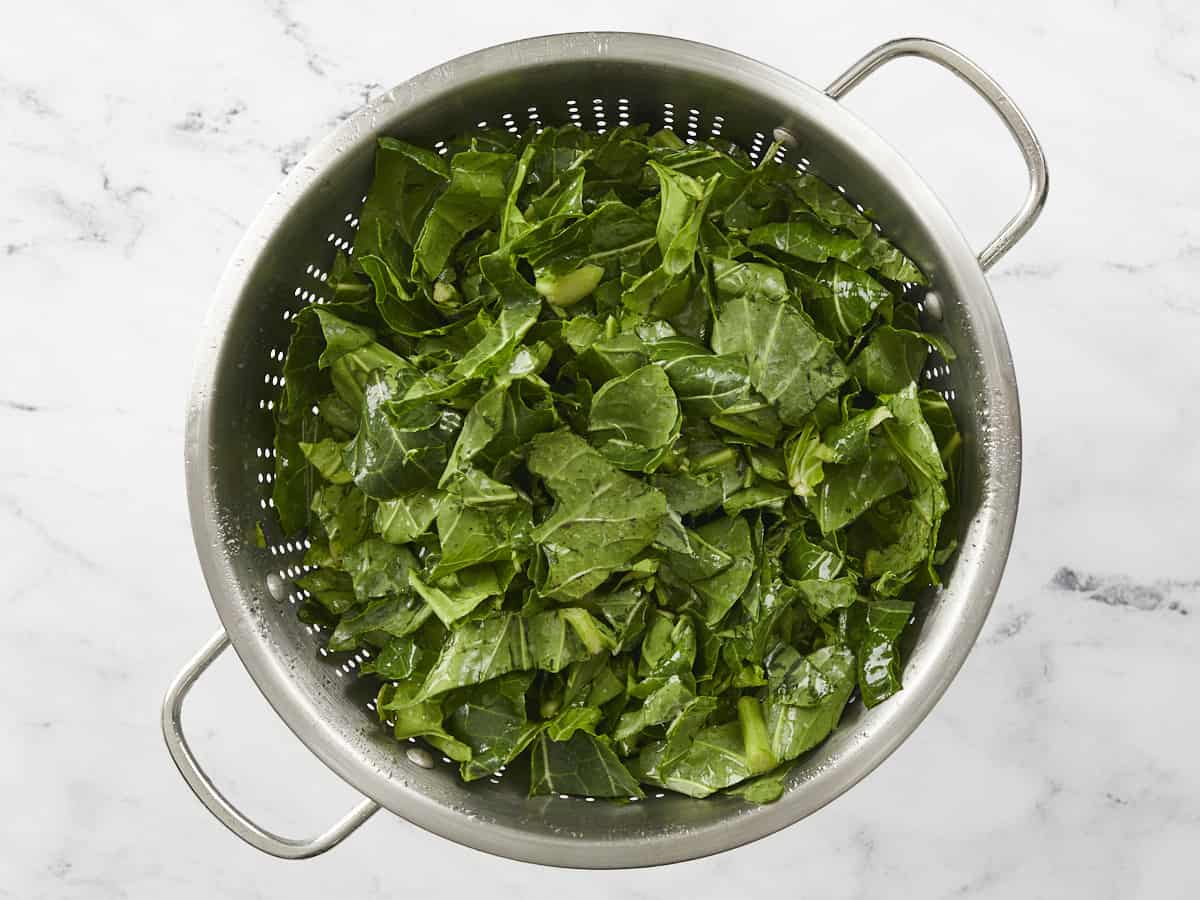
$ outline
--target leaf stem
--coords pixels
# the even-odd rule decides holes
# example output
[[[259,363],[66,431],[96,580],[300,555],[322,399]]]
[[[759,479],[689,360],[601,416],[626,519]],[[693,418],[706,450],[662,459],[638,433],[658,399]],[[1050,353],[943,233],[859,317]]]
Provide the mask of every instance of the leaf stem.
[[[737,701],[738,717],[741,728],[747,764],[752,774],[760,774],[770,770],[779,763],[771,749],[770,741],[760,703],[755,697],[743,696]]]

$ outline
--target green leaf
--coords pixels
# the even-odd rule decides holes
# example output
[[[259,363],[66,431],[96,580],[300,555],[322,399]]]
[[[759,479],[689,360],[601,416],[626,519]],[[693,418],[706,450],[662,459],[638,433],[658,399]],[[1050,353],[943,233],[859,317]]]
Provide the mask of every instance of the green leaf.
[[[700,534],[685,527],[676,515],[672,514],[664,518],[655,540],[655,546],[662,550],[666,561],[680,578],[689,583],[695,583],[707,579],[728,568],[733,561],[733,557],[704,539]]]
[[[428,604],[443,623],[448,626],[472,612],[487,598],[499,595],[502,590],[494,569],[487,565],[475,565],[455,572],[429,585],[414,574],[409,577],[412,587]]]
[[[740,513],[757,509],[769,510],[777,514],[781,514],[787,500],[793,493],[788,487],[760,482],[736,493],[724,502],[724,511],[731,516],[736,516]]]
[[[841,463],[851,462],[862,458],[869,450],[869,440],[871,433],[875,428],[893,417],[892,410],[882,404],[871,409],[854,415],[839,424],[831,426],[825,430],[821,438],[822,443],[829,449],[831,461]]]
[[[556,742],[544,734],[537,738],[532,753],[531,796],[554,794],[569,794],[590,797],[615,798],[642,798],[644,794],[633,776],[620,761],[607,738],[578,731],[566,742]]]
[[[825,618],[836,610],[848,608],[861,599],[854,579],[848,578],[825,580],[818,578],[810,578],[797,581],[795,585],[811,616],[817,620]]]
[[[892,396],[884,399],[891,414],[890,421],[883,421],[883,429],[888,441],[907,471],[910,482],[915,487],[928,482],[939,482],[945,480],[947,473],[941,458],[941,452],[931,429],[925,420],[915,384],[910,383]]]
[[[468,151],[454,155],[451,161],[450,183],[434,202],[420,232],[414,248],[414,274],[418,266],[428,278],[436,277],[441,271],[455,246],[471,231],[498,214],[507,197],[506,179],[516,161],[512,154]]]
[[[642,642],[637,674],[643,681],[633,689],[634,695],[644,698],[674,676],[690,678],[697,651],[696,630],[688,615],[672,616],[661,609],[651,614],[650,622]]]
[[[717,297],[722,302],[736,298],[743,297],[754,300],[785,301],[789,299],[790,293],[786,280],[778,268],[760,262],[737,262],[715,256],[711,261]]]
[[[852,235],[840,235],[831,231],[815,219],[804,217],[781,223],[764,224],[752,230],[745,240],[749,245],[766,247],[805,261],[821,263],[828,259],[849,260],[854,258],[860,247],[860,241]]]
[[[850,365],[850,372],[869,390],[877,394],[889,394],[897,392],[920,379],[929,351],[929,343],[925,336],[917,333],[882,325],[875,329],[859,354]]]
[[[704,602],[704,619],[707,624],[714,625],[721,621],[749,584],[754,568],[750,528],[748,522],[743,517],[724,517],[699,527],[696,531],[701,538],[722,551],[733,560],[730,566],[709,578],[696,582],[693,586]]]
[[[557,673],[571,663],[594,654],[580,633],[607,635],[606,630],[583,610],[553,610],[526,617],[511,613],[503,613],[477,620],[468,620],[450,634],[450,638],[422,687],[421,696],[430,697],[452,689],[486,681],[509,672],[536,669]]]
[[[672,275],[679,275],[691,268],[698,241],[700,225],[718,179],[714,176],[702,181],[680,171],[668,168],[651,160],[648,165],[658,177],[661,190],[661,206],[656,231],[656,237],[663,261],[661,269]]]
[[[609,339],[595,341],[579,355],[579,368],[591,381],[594,387],[599,387],[613,378],[625,377],[645,366],[649,359],[646,347],[640,338],[633,334],[622,334]]]
[[[559,425],[559,417],[546,390],[524,381],[494,386],[478,400],[467,415],[446,468],[442,483],[443,487],[452,475],[470,464],[490,473],[507,456],[524,450],[535,435],[552,430]]]
[[[358,601],[350,574],[331,568],[320,568],[296,579],[296,585],[303,590],[310,592],[313,596],[327,611],[336,616],[340,616],[352,608]]]
[[[523,337],[537,321],[540,305],[537,301],[521,300],[503,308],[494,325],[485,318],[485,337],[463,356],[451,371],[451,377],[456,379],[479,378],[490,376],[506,365]]]
[[[824,647],[807,656],[801,654],[789,645],[781,644],[772,651],[767,660],[769,692],[773,701],[795,706],[810,707],[818,706],[836,693],[840,688],[839,682],[833,675],[842,670],[838,667],[844,662],[848,663],[852,655],[845,648],[833,647]]]
[[[855,685],[855,655],[843,647],[830,646],[819,656],[812,654],[809,659],[832,688],[816,705],[799,706],[769,697],[766,708],[766,720],[773,754],[780,760],[790,760],[821,743],[835,726]]]
[[[589,422],[589,435],[594,445],[607,460],[622,469],[637,471],[654,471],[679,433],[681,416],[678,402],[667,376],[659,366],[647,365],[627,375],[607,381],[595,394],[592,401]]]
[[[357,261],[371,281],[377,310],[389,329],[401,335],[414,336],[445,334],[454,328],[453,322],[448,325],[436,305],[428,298],[429,289],[407,281],[399,274],[403,269],[398,270],[381,257],[370,255],[360,255]],[[431,292],[437,293],[436,285]]]
[[[352,486],[328,486],[315,492],[312,497],[311,508],[328,542],[329,550],[334,561],[340,561],[344,554],[367,536],[371,504],[360,490]]]
[[[710,417],[709,422],[727,434],[724,438],[731,443],[754,444],[772,448],[778,444],[783,430],[783,423],[779,416],[771,406],[765,405],[761,408],[734,414],[722,414]]]
[[[725,791],[726,796],[735,796],[756,804],[765,805],[777,801],[783,794],[785,790],[785,781],[790,767],[784,766],[773,772],[751,779]]]
[[[789,190],[818,218],[829,227],[848,231],[860,238],[866,237],[873,229],[870,220],[839,192],[812,174],[804,174],[792,178],[788,185]]]
[[[592,601],[601,617],[609,624],[616,636],[616,652],[623,653],[633,648],[641,637],[646,627],[648,614],[652,605],[652,595],[641,583],[636,582],[620,587],[609,593],[592,596]]]
[[[445,729],[472,750],[471,758],[459,768],[464,781],[473,781],[493,774],[513,761],[537,735],[539,726],[527,720],[525,698],[533,679],[533,673],[523,672],[506,675],[465,690],[446,705]]]
[[[648,165],[658,177],[661,188],[661,201],[656,232],[656,238],[662,261],[660,265],[632,282],[623,293],[622,301],[628,309],[666,319],[677,311],[688,291],[686,279],[692,268],[699,242],[700,231],[708,204],[721,177],[717,174],[702,182],[686,174],[666,168],[652,160]],[[674,295],[669,294],[672,287],[679,287]]]
[[[875,444],[864,458],[851,463],[825,466],[823,479],[812,496],[807,498],[807,503],[814,514],[823,534],[827,535],[846,526],[878,501],[904,488],[907,484],[907,479],[895,453],[885,445]]]
[[[699,344],[685,338],[668,338],[650,345],[650,357],[666,374],[683,410],[687,415],[706,417],[720,414],[748,403],[751,390],[749,371],[744,357],[740,355],[718,356]]]
[[[913,607],[911,602],[891,600],[868,603],[865,631],[858,655],[858,681],[864,704],[871,708],[901,690],[899,649],[896,643],[911,618]]]
[[[460,762],[467,762],[472,756],[470,747],[449,735],[442,726],[443,715],[440,702],[419,699],[419,685],[412,682],[402,681],[382,686],[376,700],[376,707],[380,717],[392,725],[394,735],[398,741],[416,737],[424,738],[454,760]]]
[[[750,378],[755,388],[777,407],[781,419],[788,424],[800,424],[823,396],[846,382],[847,373],[832,344],[818,333],[802,313],[786,303],[740,297],[728,302],[717,317],[712,346],[719,354],[740,354],[748,360]]]
[[[602,718],[601,710],[593,706],[570,707],[560,712],[544,724],[545,734],[552,740],[558,742],[569,741],[577,731],[595,734],[596,727]]]
[[[445,495],[432,488],[422,488],[394,499],[379,501],[373,524],[374,530],[390,543],[403,544],[410,542],[428,531],[445,499]]]
[[[680,515],[699,515],[714,510],[742,487],[742,477],[736,458],[731,456],[730,461],[716,468],[696,473],[683,472],[669,474],[655,473],[652,484],[665,495],[670,509]]]
[[[556,501],[551,517],[534,529],[531,539],[541,547],[549,568],[543,592],[566,600],[582,597],[598,586],[609,574],[626,566],[652,540],[666,511],[666,499],[660,492],[616,470],[581,439],[566,431],[538,435],[533,441],[527,464],[530,471],[543,479]]]
[[[430,641],[423,641],[420,636],[427,631],[427,626],[410,635],[390,638],[377,655],[363,664],[359,670],[364,674],[375,674],[383,679],[397,681],[409,679],[421,674],[431,665],[436,655],[436,648],[430,646]],[[439,638],[442,632],[438,631]]]
[[[411,247],[417,240],[423,222],[435,195],[445,186],[450,174],[446,161],[435,152],[394,138],[384,137],[379,140],[375,161],[375,178],[359,217],[360,221],[355,240],[355,253],[361,256],[376,255],[396,266],[402,256],[397,241]]]
[[[319,360],[325,346],[323,331],[315,307],[307,307],[294,317],[294,329],[283,365],[284,384],[276,417],[278,424],[298,423],[324,389],[329,390]]]
[[[402,637],[418,630],[430,616],[432,611],[423,601],[413,596],[384,597],[370,602],[361,612],[346,616],[339,621],[328,643],[328,648],[333,651],[353,650],[379,637],[378,643],[384,643],[387,637]]]
[[[861,249],[853,256],[852,261],[863,268],[870,268],[876,270],[885,277],[894,281],[905,283],[926,284],[926,280],[916,265],[897,248],[872,230],[865,233]]]
[[[348,548],[342,558],[342,566],[350,575],[356,597],[362,602],[376,598],[408,593],[413,571],[416,567],[416,560],[407,548],[397,546],[377,538],[369,538]]]
[[[376,371],[368,378],[364,391],[360,430],[345,453],[345,463],[355,482],[367,495],[382,500],[393,499],[437,483],[449,458],[450,446],[461,426],[462,418],[457,411],[440,407],[436,402],[423,398],[401,399],[409,386],[388,371]]]
[[[472,566],[511,559],[527,544],[531,521],[531,512],[527,503],[521,500],[483,509],[470,506],[451,494],[441,505],[436,520],[441,549],[441,555],[434,569],[434,576],[439,578]]]
[[[788,578],[798,582],[812,579],[831,580],[838,576],[845,566],[844,556],[834,547],[812,543],[802,529],[797,529],[790,533],[783,560],[784,572]]]
[[[618,741],[623,741],[641,732],[648,727],[673,721],[695,697],[692,687],[686,684],[677,674],[670,678],[646,697],[641,706],[634,710],[623,713],[613,733],[613,738]]]
[[[813,277],[824,289],[816,292],[807,307],[824,334],[839,341],[855,338],[871,320],[877,309],[893,300],[888,290],[864,272],[847,263],[832,259],[825,262]]]
[[[278,422],[273,449],[275,461],[272,490],[272,501],[278,516],[282,532],[289,536],[301,531],[309,522],[310,505],[319,484],[318,472],[309,463],[300,446],[305,438],[318,439],[321,431],[319,422],[311,414],[291,423]]]
[[[795,495],[804,498],[813,496],[815,489],[825,478],[824,464],[837,458],[836,452],[822,442],[821,437],[814,424],[810,422],[797,434],[787,441],[784,448],[784,456],[788,483]]]
[[[656,741],[646,746],[640,753],[633,771],[644,782],[670,789],[694,798],[702,798],[744,780],[754,774],[746,761],[741,729],[737,721],[702,729],[696,734],[681,757],[668,767],[663,762],[667,749],[667,741]]]
[[[352,477],[343,464],[343,446],[336,441],[327,438],[315,443],[299,442],[299,447],[308,461],[322,476],[327,481],[334,484],[346,484],[352,481]]]

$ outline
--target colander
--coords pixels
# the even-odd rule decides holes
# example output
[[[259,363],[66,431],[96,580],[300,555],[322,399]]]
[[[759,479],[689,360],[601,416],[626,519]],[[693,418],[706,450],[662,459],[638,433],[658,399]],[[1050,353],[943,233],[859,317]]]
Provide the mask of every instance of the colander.
[[[984,274],[1034,223],[1048,191],[1043,151],[1023,116],[993,80],[958,52],[930,40],[911,38],[886,43],[860,59],[823,92],[761,63],[721,49],[666,37],[623,33],[582,33],[533,38],[487,49],[451,61],[394,88],[353,115],[299,164],[251,226],[220,282],[207,324],[187,415],[186,474],[192,527],[202,569],[223,627],[181,672],[163,701],[162,724],[170,754],[195,795],[233,832],[264,852],[287,858],[309,857],[336,845],[381,807],[453,841],[514,859],[571,867],[631,867],[673,862],[723,851],[767,835],[821,808],[869,773],[911,733],[945,691],[980,631],[1000,580],[1013,532],[1020,478],[1020,426],[1016,384],[1008,344]],[[816,173],[860,203],[929,276],[932,289],[914,296],[928,329],[943,335],[959,352],[952,366],[934,355],[923,379],[948,399],[963,433],[957,555],[947,565],[943,587],[924,596],[907,650],[903,692],[872,710],[853,703],[829,740],[797,762],[781,800],[762,807],[720,795],[700,800],[659,792],[638,803],[527,795],[528,777],[519,765],[495,778],[464,784],[452,763],[418,743],[400,745],[375,721],[370,684],[354,676],[368,654],[328,654],[322,633],[295,617],[306,540],[280,534],[271,509],[273,417],[293,317],[302,306],[327,299],[326,277],[336,250],[350,250],[380,134],[432,145],[475,128],[500,126],[515,133],[530,126],[573,122],[597,130],[646,121],[671,129],[690,142],[717,136],[741,144],[756,161],[776,137],[786,142],[773,161]],[[974,253],[934,193],[896,151],[837,101],[882,64],[908,55],[941,65],[970,84],[1016,137],[1031,181],[1021,209],[981,254]],[[282,837],[250,821],[214,786],[189,749],[182,730],[181,705],[196,678],[230,643],[272,707],[311,751],[367,799],[321,835],[303,840]],[[264,548],[253,539],[261,521],[269,542]]]

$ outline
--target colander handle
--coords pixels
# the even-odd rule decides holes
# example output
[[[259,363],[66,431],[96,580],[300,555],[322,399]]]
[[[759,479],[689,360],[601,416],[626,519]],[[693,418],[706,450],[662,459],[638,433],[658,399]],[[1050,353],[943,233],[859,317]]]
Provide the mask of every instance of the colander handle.
[[[217,633],[181,671],[165,694],[162,710],[162,728],[167,747],[176,766],[194,793],[213,815],[235,834],[261,851],[283,859],[302,859],[317,855],[337,845],[380,809],[379,805],[370,800],[364,801],[326,831],[312,838],[296,839],[282,837],[253,823],[221,793],[195,759],[182,730],[181,712],[184,699],[196,680],[230,643],[224,630]]]
[[[1048,192],[1048,168],[1042,148],[1028,121],[997,82],[964,55],[944,44],[929,39],[912,37],[897,39],[881,45],[865,55],[829,85],[825,94],[839,101],[869,75],[888,62],[903,57],[918,57],[942,66],[970,85],[1001,118],[1021,150],[1029,174],[1029,188],[1023,205],[997,236],[978,256],[982,269],[987,270],[1005,254],[1032,226],[1043,208]]]

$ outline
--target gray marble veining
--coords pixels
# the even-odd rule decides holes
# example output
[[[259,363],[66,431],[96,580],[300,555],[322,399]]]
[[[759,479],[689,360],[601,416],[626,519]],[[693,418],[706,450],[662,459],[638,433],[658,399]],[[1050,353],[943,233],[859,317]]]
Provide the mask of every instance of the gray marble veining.
[[[0,794],[5,801],[0,898],[420,896],[609,897],[806,895],[832,897],[1193,897],[1200,894],[1200,772],[1193,749],[1200,737],[1200,561],[1195,503],[1200,493],[1200,186],[1200,8],[1187,0],[984,4],[930,2],[757,7],[731,20],[728,3],[478,4],[450,0],[430,6],[301,2],[25,4],[6,14],[0,49],[0,243],[5,339],[0,368],[0,593],[6,642],[0,657]],[[381,814],[335,852],[309,863],[278,863],[241,845],[196,804],[170,765],[157,730],[157,703],[169,678],[216,626],[191,547],[182,482],[182,419],[194,344],[210,292],[247,221],[307,147],[371,94],[457,53],[529,34],[590,28],[660,31],[732,47],[821,84],[876,42],[920,32],[960,47],[1002,82],[1036,126],[1051,162],[1052,198],[1040,223],[990,275],[1017,361],[1026,438],[1022,505],[1012,557],[990,621],[961,675],[927,722],[881,769],[829,808],[783,833],[720,857],[655,871],[589,873],[532,868],[470,852]],[[1022,170],[997,125],[966,90],[916,64],[897,66],[856,93],[849,103],[916,164],[981,247],[1020,200]],[[188,709],[198,754],[253,814],[283,831],[311,832],[342,813],[354,796],[291,738],[231,659],[206,677]]]

